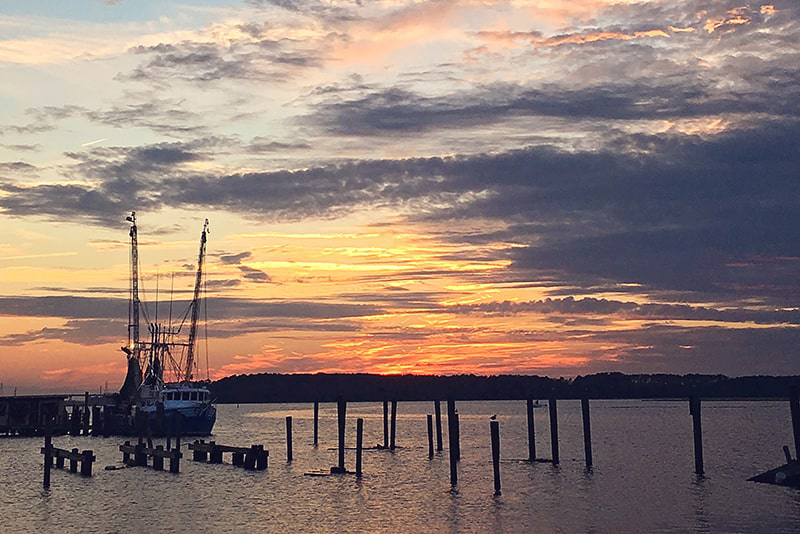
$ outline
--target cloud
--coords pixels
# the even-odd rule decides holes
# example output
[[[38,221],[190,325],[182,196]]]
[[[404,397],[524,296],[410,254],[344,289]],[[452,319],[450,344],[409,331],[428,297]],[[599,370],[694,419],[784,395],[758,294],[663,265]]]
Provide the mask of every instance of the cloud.
[[[260,270],[246,266],[240,264],[239,269],[243,274],[243,278],[248,281],[258,283],[262,283],[271,282],[271,278],[264,272]]]
[[[236,265],[240,264],[242,260],[247,259],[251,257],[252,253],[247,251],[236,254],[226,254],[220,255],[220,260],[223,264],[230,265]]]

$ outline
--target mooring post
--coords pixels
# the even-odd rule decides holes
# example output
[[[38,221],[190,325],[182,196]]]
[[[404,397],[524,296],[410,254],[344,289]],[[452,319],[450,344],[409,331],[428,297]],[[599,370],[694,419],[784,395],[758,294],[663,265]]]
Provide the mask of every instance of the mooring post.
[[[388,431],[389,426],[388,419],[389,421],[388,412],[388,401],[384,400],[383,403],[383,424],[384,446],[385,449],[389,447],[389,429]]]
[[[180,454],[181,446],[182,419],[182,416],[179,412],[175,417],[175,450]],[[181,456],[179,454],[178,458]]]
[[[704,475],[703,456],[702,431],[701,418],[701,404],[700,397],[695,394],[690,397],[690,413],[693,419],[694,448],[695,464],[695,473],[699,475]]]
[[[84,397],[83,421],[82,428],[83,426],[82,435],[89,435],[90,431],[90,418],[89,397],[89,393],[90,392],[86,391]]]
[[[357,429],[356,452],[356,476],[361,478],[362,474],[362,456],[363,434],[363,419],[358,417],[357,422]]]
[[[313,444],[315,447],[318,446],[318,431],[319,425],[318,427],[319,415],[319,402],[314,400],[313,407]]]
[[[532,462],[536,459],[535,431],[534,422],[534,414],[533,399],[529,397],[526,402],[527,416],[528,440],[529,458],[528,460]]]
[[[428,453],[429,459],[433,457],[434,452],[433,441],[433,417],[430,413],[427,416],[427,424],[428,446]]]
[[[127,466],[130,461],[130,453],[126,451],[128,450],[123,450],[123,463]],[[124,443],[125,447],[130,446],[130,440],[126,440]]]
[[[548,402],[550,419],[551,448],[552,454],[552,464],[559,464],[559,455],[558,432],[557,409],[556,398],[550,398]]]
[[[264,470],[267,468],[268,456],[268,451],[265,450],[263,445],[258,445],[258,452],[256,460],[256,470]]]
[[[286,424],[287,456],[287,461],[290,462],[293,460],[292,449],[292,416],[286,416]]]
[[[396,445],[396,427],[397,405],[397,400],[391,400],[391,421],[390,444],[390,449],[394,452]]]
[[[155,453],[153,456],[153,470],[163,470],[164,466],[164,457]],[[155,448],[156,450],[161,451],[163,450],[163,445],[157,445]]]
[[[800,392],[797,386],[792,386],[790,389],[790,405],[792,425],[794,441],[795,442],[796,458],[800,459]]]
[[[72,407],[72,411],[70,419],[70,427],[69,434],[72,436],[76,436],[80,434],[80,409],[78,405],[74,404]]]
[[[72,452],[72,454],[70,458],[70,464],[69,471],[72,473],[77,473],[78,453],[78,448],[73,448],[71,452]]]
[[[457,462],[458,460],[456,455],[457,443],[456,424],[455,402],[453,398],[448,398],[447,403],[448,425],[449,451],[450,474],[451,486],[457,485]]]
[[[108,437],[112,434],[113,416],[113,410],[111,406],[103,406],[103,437]]]
[[[437,451],[443,451],[442,429],[441,414],[440,400],[435,400],[434,404],[436,423],[436,429]]]
[[[494,420],[490,421],[491,441],[492,457],[495,495],[501,495],[500,467],[500,448],[499,421]]]
[[[593,464],[592,457],[591,432],[590,421],[590,406],[588,396],[581,399],[583,428],[584,446],[586,467],[591,468]]]
[[[178,449],[173,449],[169,458],[169,472],[175,474],[179,473],[180,465],[180,459],[182,455]]]
[[[254,470],[256,466],[256,463],[259,450],[257,444],[253,444],[247,452],[246,451],[244,462],[244,468],[248,470]]]
[[[340,397],[337,402],[338,428],[338,467],[343,473],[345,469],[345,433],[346,411],[346,401]]]
[[[101,406],[96,405],[92,407],[91,430],[91,434],[94,436],[98,436],[102,434],[103,425],[102,424]]]
[[[44,463],[43,486],[45,488],[49,488],[50,484],[50,480],[52,463],[52,439],[50,434],[49,419],[45,426],[44,451]]]

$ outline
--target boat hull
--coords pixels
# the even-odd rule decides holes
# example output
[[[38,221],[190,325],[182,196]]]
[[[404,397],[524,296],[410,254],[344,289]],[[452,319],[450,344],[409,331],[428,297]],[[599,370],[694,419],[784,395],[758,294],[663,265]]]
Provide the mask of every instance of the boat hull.
[[[149,435],[156,437],[174,436],[178,433],[183,436],[206,436],[211,435],[216,418],[216,409],[212,404],[200,407],[184,407],[164,410],[163,415],[155,410],[143,409],[139,411],[145,417],[141,431],[143,435]],[[117,435],[134,436],[139,434],[135,415],[123,415],[117,414],[114,419],[113,434]]]

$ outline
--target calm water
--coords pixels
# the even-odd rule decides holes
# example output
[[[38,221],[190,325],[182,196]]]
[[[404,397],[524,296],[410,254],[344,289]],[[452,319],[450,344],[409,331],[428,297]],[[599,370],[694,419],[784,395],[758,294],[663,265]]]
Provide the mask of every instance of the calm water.
[[[320,408],[320,446],[312,447],[312,405],[220,405],[214,439],[219,443],[244,446],[262,442],[271,453],[268,471],[252,472],[226,465],[195,464],[186,449],[179,476],[142,467],[105,471],[106,465],[121,465],[120,438],[56,437],[53,445],[64,448],[94,449],[97,459],[91,480],[54,469],[49,490],[42,490],[42,438],[0,439],[0,494],[2,529],[7,532],[466,532],[797,532],[800,528],[800,491],[745,481],[748,477],[783,463],[782,444],[792,445],[788,402],[704,402],[703,413],[706,477],[694,475],[691,421],[687,402],[592,401],[594,468],[588,472],[584,466],[580,402],[559,401],[560,466],[516,461],[528,457],[525,402],[460,402],[462,449],[458,489],[451,492],[447,450],[428,460],[425,414],[434,412],[432,403],[399,403],[396,451],[364,451],[364,475],[360,481],[353,476],[308,477],[303,474],[337,464],[336,405],[323,403]],[[365,447],[383,442],[382,406],[379,402],[348,404],[347,446],[355,446],[355,417],[365,418]],[[494,497],[488,421],[492,413],[500,420],[503,495]],[[537,455],[550,457],[548,409],[536,409]],[[285,416],[294,416],[294,462],[286,463]],[[347,451],[347,468],[354,469],[354,451]]]

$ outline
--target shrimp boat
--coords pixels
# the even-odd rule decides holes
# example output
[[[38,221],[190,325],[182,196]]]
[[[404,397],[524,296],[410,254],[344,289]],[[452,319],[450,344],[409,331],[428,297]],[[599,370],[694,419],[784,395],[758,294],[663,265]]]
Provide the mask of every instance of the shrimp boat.
[[[158,322],[157,307],[154,321],[149,321],[147,311],[139,297],[138,231],[135,212],[125,219],[130,223],[131,265],[128,334],[128,343],[122,349],[127,359],[127,375],[119,393],[113,428],[115,434],[132,435],[142,430],[137,425],[137,414],[145,414],[147,426],[153,436],[173,434],[178,430],[181,434],[202,436],[211,434],[216,418],[216,409],[208,387],[209,381],[194,380],[197,369],[196,354],[198,321],[208,227],[208,219],[203,225],[192,299],[181,320],[173,322],[171,310],[167,325]],[[149,341],[140,340],[140,322],[143,315],[149,334]]]

